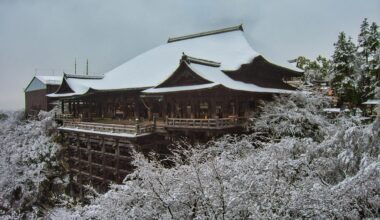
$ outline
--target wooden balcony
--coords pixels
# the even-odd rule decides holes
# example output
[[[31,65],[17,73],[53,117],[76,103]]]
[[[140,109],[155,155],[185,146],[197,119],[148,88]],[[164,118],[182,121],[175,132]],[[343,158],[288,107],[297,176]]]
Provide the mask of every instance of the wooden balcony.
[[[79,119],[72,118],[68,120],[63,120],[62,125],[59,129],[65,131],[79,132],[101,134],[112,136],[135,137],[155,133],[159,133],[163,134],[167,132],[167,130],[199,130],[203,131],[210,130],[225,130],[239,128],[243,128],[246,124],[246,119],[238,117],[230,117],[226,118],[199,119],[183,118],[168,118],[165,120],[159,120],[138,122],[110,120],[107,120],[103,122],[84,122]]]
[[[132,137],[142,135],[149,134],[154,132],[155,127],[153,123],[147,124],[142,125],[142,124],[131,125],[111,124],[100,123],[88,122],[68,121],[64,121],[62,126],[58,129],[62,130],[83,131],[83,132],[94,133],[113,135],[117,135],[118,136],[123,135]]]
[[[177,128],[186,129],[200,129],[217,130],[233,128],[242,127],[245,125],[245,121],[247,121],[243,118],[234,117],[230,117],[228,118],[206,119],[200,119],[178,118],[169,118],[167,119],[165,127],[168,128],[173,129]]]

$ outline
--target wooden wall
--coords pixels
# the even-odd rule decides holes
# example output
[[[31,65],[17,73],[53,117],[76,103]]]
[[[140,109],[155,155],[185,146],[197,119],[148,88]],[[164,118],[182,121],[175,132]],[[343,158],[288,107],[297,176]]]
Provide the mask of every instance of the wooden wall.
[[[48,98],[46,95],[54,92],[58,89],[58,85],[48,85],[46,89],[43,89],[25,92],[25,113],[29,115],[33,115],[38,114],[39,110],[50,111],[54,106],[50,104],[48,103],[50,103],[56,100],[57,99],[52,98]]]

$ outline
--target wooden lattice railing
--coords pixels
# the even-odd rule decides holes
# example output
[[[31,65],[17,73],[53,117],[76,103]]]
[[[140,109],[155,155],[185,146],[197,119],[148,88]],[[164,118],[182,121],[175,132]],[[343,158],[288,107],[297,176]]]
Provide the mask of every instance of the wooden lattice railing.
[[[153,133],[155,127],[154,124],[140,125],[141,124],[131,125],[107,124],[101,123],[85,122],[65,121],[62,127],[65,128],[70,128],[102,132],[118,133],[135,134]]]
[[[55,114],[55,119],[58,120],[70,120],[74,119],[73,115],[71,114]]]
[[[222,129],[243,126],[244,122],[245,122],[244,118],[232,117],[230,118],[206,119],[200,119],[178,118],[168,118],[166,122],[166,127],[171,128],[192,128],[213,129]]]

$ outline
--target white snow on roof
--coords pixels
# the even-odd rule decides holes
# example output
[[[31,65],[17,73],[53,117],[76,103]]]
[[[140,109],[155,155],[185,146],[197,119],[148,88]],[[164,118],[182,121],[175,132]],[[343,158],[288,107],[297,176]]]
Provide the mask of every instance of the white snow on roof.
[[[84,79],[70,78],[66,78],[66,81],[72,90],[77,94],[84,94],[93,86],[93,82],[97,80],[89,79]]]
[[[368,100],[362,104],[373,105],[380,105],[380,99],[370,100],[372,99]]]
[[[44,76],[40,75],[38,76],[34,76],[39,80],[44,84],[47,85],[60,85],[62,81],[63,77],[64,76]]]
[[[204,84],[185,86],[170,87],[156,88],[152,88],[142,91],[145,93],[167,93],[171,92],[188,91],[205,89],[209,89],[222,84],[216,83],[206,83],[208,84]]]
[[[138,89],[146,89],[156,86],[171,75],[173,71],[178,67],[179,61],[183,53],[190,54],[195,57],[205,58],[216,61],[221,63],[220,70],[237,70],[243,64],[249,63],[259,54],[252,49],[241,30],[237,30],[228,32],[199,37],[167,43],[161,45],[141,54],[110,71],[104,74],[104,78],[99,80],[94,80],[72,79],[68,81],[69,85],[74,90],[76,95],[80,95],[86,93],[89,89],[100,90],[115,90]],[[284,67],[294,70],[301,71],[296,69],[289,65]],[[253,90],[251,89],[246,87],[246,90]]]
[[[94,84],[94,82],[101,80],[99,79],[89,79],[71,78],[65,78],[65,80],[69,86],[73,91],[73,93],[62,93],[64,94],[57,93],[59,94],[54,93],[46,95],[49,97],[70,97],[80,95],[82,95],[88,92],[90,88],[92,88]]]
[[[152,88],[142,91],[145,93],[162,93],[179,91],[204,89],[213,87],[217,85],[221,85],[227,88],[234,90],[245,91],[250,92],[273,93],[292,93],[297,91],[272,88],[267,88],[248,83],[233,80],[224,73],[223,73],[219,67],[215,67],[199,64],[195,64],[193,63],[189,64],[185,64],[198,75],[203,78],[209,81],[213,82],[213,83],[197,85],[187,86],[170,87],[162,88]]]
[[[169,43],[154,48],[136,57],[116,68],[106,73],[104,79],[95,84],[93,89],[104,90],[134,88],[146,88],[155,86],[168,77],[178,65],[180,59],[183,53],[190,54],[195,57],[202,57],[222,63],[221,69],[226,70],[236,70],[243,64],[249,63],[255,57],[260,55],[250,47],[244,36],[242,31],[235,31],[212,35]]]
[[[46,96],[51,98],[55,98],[68,97],[72,97],[77,95],[79,94],[73,93],[65,93],[61,94],[51,93],[52,94],[47,94]]]

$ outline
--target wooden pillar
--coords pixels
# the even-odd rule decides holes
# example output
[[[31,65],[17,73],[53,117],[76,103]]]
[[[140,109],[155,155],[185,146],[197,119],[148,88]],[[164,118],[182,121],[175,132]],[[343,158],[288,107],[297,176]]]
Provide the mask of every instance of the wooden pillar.
[[[79,171],[77,175],[79,187],[79,195],[80,201],[83,201],[83,197],[82,176],[82,171],[81,156],[80,141],[80,137],[78,133],[77,136],[77,151],[78,165],[78,169]]]
[[[190,100],[191,110],[191,118],[197,118],[197,111],[195,101],[192,97]]]
[[[128,116],[127,112],[128,114],[128,106],[127,97],[126,95],[123,99],[124,103],[123,110],[123,119],[126,119]]]
[[[139,113],[140,109],[139,106],[140,108],[139,104],[138,99],[135,95],[134,100],[134,115],[135,119],[138,119],[140,115]]]
[[[91,146],[90,135],[88,135],[87,138],[87,151],[88,161],[87,165],[88,163],[89,173],[90,183],[92,183],[92,174],[93,176],[92,167],[92,157]]]
[[[67,105],[68,103],[68,109],[70,114],[74,113],[73,112],[73,110],[71,104],[71,100],[68,100]]]
[[[174,99],[171,99],[171,106],[170,104],[171,110],[171,116],[169,117],[174,118],[176,117],[176,103]]]
[[[91,120],[92,119],[93,105],[93,101],[91,97],[88,97],[86,101],[83,101],[86,109],[87,109],[88,118]]]
[[[112,106],[113,116],[111,117],[115,118],[116,116],[116,101],[115,97],[112,97]]]
[[[78,107],[76,103],[76,100],[73,100],[73,104],[72,102],[74,115],[76,118],[78,115],[78,108],[77,110]]]
[[[64,100],[61,100],[61,113],[64,114],[65,113],[64,110],[64,104],[65,104]]]
[[[70,113],[75,117],[76,116],[75,107],[75,102],[74,104],[72,99],[69,100],[69,105],[70,107],[68,108],[71,108]]]
[[[235,104],[235,115],[239,115],[239,110],[240,112],[239,105],[239,100],[238,96],[235,96],[235,102],[234,100]]]
[[[164,97],[161,103],[162,118],[164,118],[164,120],[167,116],[167,103],[165,98]]]
[[[103,183],[106,184],[106,172],[107,174],[106,165],[106,161],[105,146],[105,139],[103,135],[102,137],[101,147],[102,159],[102,171],[103,179]]]
[[[211,97],[210,104],[211,118],[216,118],[216,103],[215,98]]]
[[[115,141],[115,155],[116,159],[115,163],[115,168],[116,182],[119,183],[121,182],[120,179],[119,167],[120,157],[120,150],[119,141],[117,138]]]

